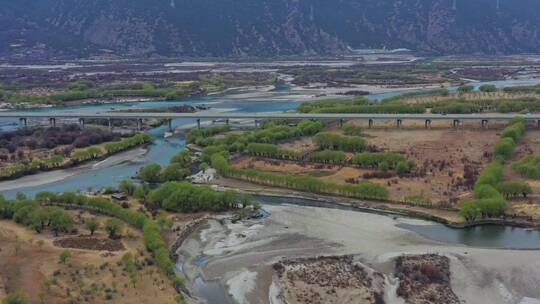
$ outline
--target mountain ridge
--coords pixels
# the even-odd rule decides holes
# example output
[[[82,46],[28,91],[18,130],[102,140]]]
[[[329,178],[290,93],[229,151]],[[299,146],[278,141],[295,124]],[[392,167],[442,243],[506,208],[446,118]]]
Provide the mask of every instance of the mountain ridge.
[[[406,48],[422,53],[440,55],[481,53],[486,54],[537,53],[540,49],[540,0],[501,0],[500,9],[496,8],[496,0],[457,0],[457,7],[453,10],[453,0],[246,0],[92,0],[21,0],[4,4],[0,11],[0,42],[0,55],[28,57],[82,57],[109,53],[122,57],[130,56],[143,57],[153,56],[176,57],[242,57],[251,56],[262,57],[296,55],[335,55],[347,53],[349,48]]]

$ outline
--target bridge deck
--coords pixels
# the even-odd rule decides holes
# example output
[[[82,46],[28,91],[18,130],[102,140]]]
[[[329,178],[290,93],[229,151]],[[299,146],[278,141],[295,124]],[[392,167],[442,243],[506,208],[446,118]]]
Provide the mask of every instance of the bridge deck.
[[[134,119],[176,119],[180,118],[193,119],[312,119],[329,120],[352,119],[395,120],[399,119],[404,120],[505,120],[509,120],[517,116],[514,114],[450,114],[446,115],[442,114],[316,114],[294,113],[151,113],[139,112],[135,113],[123,112],[97,112],[93,113],[81,112],[0,112],[0,118],[62,118],[66,119],[87,118]],[[540,114],[527,114],[521,116],[528,120],[540,120]]]

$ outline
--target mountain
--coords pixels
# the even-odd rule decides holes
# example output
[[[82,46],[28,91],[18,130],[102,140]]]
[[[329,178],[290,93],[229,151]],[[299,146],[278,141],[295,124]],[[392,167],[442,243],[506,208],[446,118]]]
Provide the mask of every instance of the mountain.
[[[3,1],[0,11],[0,56],[43,57],[82,57],[109,53],[119,56],[189,56],[196,57],[308,55],[326,55],[346,53],[350,48],[407,48],[418,52],[432,54],[470,54],[474,53],[495,54],[540,52],[540,0],[501,0],[497,9],[497,0],[457,0],[455,9],[452,0],[19,0],[15,1]]]

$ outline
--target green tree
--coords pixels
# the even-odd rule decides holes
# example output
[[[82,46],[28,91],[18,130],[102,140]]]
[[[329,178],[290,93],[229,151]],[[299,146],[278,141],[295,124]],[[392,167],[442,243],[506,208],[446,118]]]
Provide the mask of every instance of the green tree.
[[[93,235],[95,231],[99,228],[99,224],[97,220],[93,218],[92,218],[85,220],[85,224],[88,230],[90,230],[90,234]]]
[[[506,198],[519,196],[520,195],[524,197],[528,195],[533,193],[531,186],[527,183],[520,181],[508,181],[501,183],[499,186],[499,190]]]
[[[185,179],[192,172],[187,168],[183,167],[183,165],[179,163],[172,163],[166,167],[165,168],[161,174],[161,178],[163,182],[172,181],[180,181]]]
[[[459,205],[459,209],[460,215],[468,221],[473,221],[480,217],[482,213],[480,208],[478,205],[477,201],[467,199],[462,201]]]
[[[113,218],[111,218],[106,221],[105,228],[106,232],[107,231],[109,238],[114,239],[118,238],[121,234],[123,228],[123,224],[120,220]]]
[[[161,169],[162,169],[160,165],[156,163],[150,163],[142,168],[139,174],[140,179],[145,182],[150,183],[157,183],[160,181]]]
[[[32,229],[34,229],[37,233],[41,233],[44,229],[49,220],[49,215],[47,209],[43,208],[37,208],[30,214],[31,220],[30,218],[31,223],[30,225]]]
[[[495,85],[491,84],[484,84],[480,86],[479,89],[482,92],[495,92],[497,89]]]
[[[67,232],[72,229],[73,225],[73,221],[71,216],[66,212],[62,209],[53,207],[49,214],[49,226],[56,236],[61,232]]]
[[[62,251],[59,256],[59,262],[62,264],[66,264],[71,257],[71,252],[67,249],[66,249]]]
[[[461,94],[468,93],[474,91],[474,86],[470,85],[465,85],[458,87],[457,91],[459,91],[457,92]]]
[[[396,166],[396,170],[397,174],[402,175],[410,172],[410,167],[408,162],[406,161],[399,161]]]
[[[494,151],[495,156],[499,156],[506,160],[510,159],[513,156],[516,144],[513,139],[509,137],[506,137],[501,139],[495,144]]]

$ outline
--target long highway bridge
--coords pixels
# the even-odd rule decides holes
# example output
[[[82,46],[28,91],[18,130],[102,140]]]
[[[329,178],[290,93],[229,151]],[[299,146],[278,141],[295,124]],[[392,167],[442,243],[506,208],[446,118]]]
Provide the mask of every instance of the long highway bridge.
[[[49,119],[51,125],[55,125],[57,119],[78,119],[81,124],[84,124],[85,119],[108,119],[112,128],[111,120],[136,120],[140,125],[143,119],[166,119],[169,123],[169,128],[171,119],[195,119],[200,129],[201,120],[221,120],[227,123],[232,119],[246,119],[256,121],[274,119],[287,120],[309,119],[331,121],[339,121],[342,125],[345,120],[367,120],[371,128],[376,120],[395,120],[397,126],[401,127],[403,121],[408,120],[421,120],[425,121],[425,126],[430,127],[433,120],[444,120],[451,121],[454,128],[459,127],[461,121],[480,121],[483,127],[487,127],[488,121],[508,121],[515,117],[515,114],[404,114],[331,114],[309,113],[236,113],[232,112],[218,113],[207,113],[203,112],[193,113],[163,113],[141,112],[83,112],[71,111],[69,112],[0,112],[0,118],[14,118],[19,119],[21,125],[26,125],[28,119]],[[520,116],[529,121],[535,121],[540,127],[540,114],[526,114]]]

